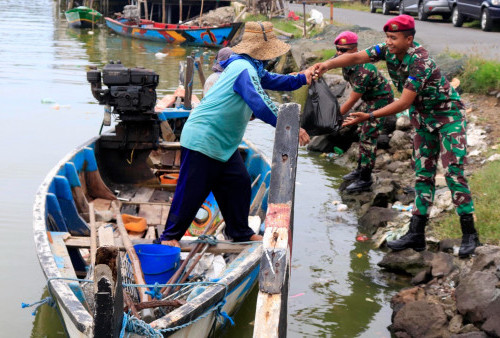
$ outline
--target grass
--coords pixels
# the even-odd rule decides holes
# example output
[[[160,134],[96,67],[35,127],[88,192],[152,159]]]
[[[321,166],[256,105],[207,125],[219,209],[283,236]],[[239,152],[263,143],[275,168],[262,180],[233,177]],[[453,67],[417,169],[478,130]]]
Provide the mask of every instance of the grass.
[[[368,12],[370,11],[369,4],[369,2],[366,3],[368,4],[364,4],[359,1],[343,1],[335,2],[334,0],[334,10],[335,12],[335,8],[340,8],[354,10]],[[327,5],[325,6],[330,6],[328,5]]]
[[[500,90],[500,62],[485,60],[478,57],[471,57],[466,63],[464,72],[459,77],[461,81],[461,87],[464,92],[485,94],[492,90]]]
[[[297,21],[293,21],[285,20],[281,18],[272,18],[271,21],[274,27],[285,32],[293,34],[294,38],[301,38],[303,33],[303,22],[302,18]],[[269,21],[269,18],[264,15],[247,15],[244,19],[245,22],[252,21]],[[309,24],[307,32],[308,38],[312,37],[320,33],[321,29],[317,28],[309,29]],[[301,16],[299,13],[296,15]],[[298,26],[302,28],[298,28]]]
[[[495,161],[485,165],[485,166],[474,173],[469,182],[473,197],[475,208],[475,214],[477,218],[476,227],[479,233],[482,242],[496,245],[500,244],[500,227],[497,225],[500,224],[500,210],[497,206],[500,199],[500,180],[498,180],[498,173],[500,170],[500,161]],[[459,221],[459,217],[454,212],[447,214],[439,220],[439,224],[432,224],[433,232],[438,238],[461,238],[461,233]]]

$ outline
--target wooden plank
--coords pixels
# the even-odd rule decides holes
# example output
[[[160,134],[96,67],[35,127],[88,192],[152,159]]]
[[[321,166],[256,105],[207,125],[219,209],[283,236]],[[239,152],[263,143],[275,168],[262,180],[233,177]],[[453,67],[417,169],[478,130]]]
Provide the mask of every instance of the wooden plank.
[[[159,147],[162,149],[172,150],[176,150],[181,148],[180,142],[166,142],[164,141],[159,143]],[[238,150],[243,151],[248,150],[248,147],[243,145],[238,146]]]
[[[248,247],[248,244],[235,244],[229,241],[222,241],[214,246],[209,247],[206,252],[209,253],[219,254],[226,253],[238,253],[242,251]],[[64,240],[64,244],[68,247],[81,248],[90,248],[90,241],[89,237],[82,237],[70,236]],[[181,252],[189,252],[194,245],[193,241],[185,240],[180,240]],[[133,239],[131,240],[133,244],[152,244],[152,239],[141,238],[139,239]],[[122,251],[126,251],[120,238],[115,238],[113,243],[117,243],[114,245],[119,248],[121,252]]]
[[[259,291],[257,303],[254,331],[253,337],[287,337],[287,304],[293,234],[293,212],[296,171],[298,152],[299,118],[300,105],[292,103],[280,106],[277,123],[273,153],[271,177],[269,191],[268,208],[266,218],[266,226],[263,243],[263,254],[261,261],[259,275]]]
[[[105,225],[98,228],[98,234],[99,246],[114,246],[115,244],[115,240],[113,232],[113,227],[110,225]]]
[[[169,213],[170,209],[170,205],[164,205],[162,208],[161,220],[160,220],[159,224],[165,226]],[[163,233],[163,230],[162,231]]]
[[[146,219],[147,224],[150,225],[154,225],[161,224],[161,220],[163,207],[162,205],[151,205],[143,204],[145,205],[140,205],[138,216]]]
[[[155,190],[155,189],[144,187],[139,187],[132,198],[131,198],[130,202],[149,202],[149,201]]]

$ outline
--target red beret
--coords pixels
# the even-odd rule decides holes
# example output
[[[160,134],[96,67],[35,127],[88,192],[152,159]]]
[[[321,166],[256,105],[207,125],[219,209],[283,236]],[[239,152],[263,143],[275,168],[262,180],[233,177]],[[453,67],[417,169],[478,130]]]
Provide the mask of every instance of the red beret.
[[[349,31],[344,31],[338,35],[334,41],[335,45],[343,45],[356,44],[358,41],[358,37],[356,33]]]
[[[415,28],[415,25],[413,17],[408,15],[400,15],[393,18],[389,19],[383,28],[384,32],[397,32],[410,30]]]

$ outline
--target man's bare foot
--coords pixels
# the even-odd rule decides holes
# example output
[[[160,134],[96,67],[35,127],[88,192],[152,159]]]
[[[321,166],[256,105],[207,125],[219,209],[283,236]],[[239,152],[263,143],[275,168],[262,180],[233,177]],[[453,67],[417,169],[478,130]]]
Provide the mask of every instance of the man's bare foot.
[[[180,245],[178,241],[176,240],[169,240],[167,241],[162,241],[161,243],[162,245],[166,245],[175,247],[179,247],[180,249]]]
[[[263,240],[263,236],[256,234],[255,234],[251,236],[249,240],[252,241],[261,241]]]

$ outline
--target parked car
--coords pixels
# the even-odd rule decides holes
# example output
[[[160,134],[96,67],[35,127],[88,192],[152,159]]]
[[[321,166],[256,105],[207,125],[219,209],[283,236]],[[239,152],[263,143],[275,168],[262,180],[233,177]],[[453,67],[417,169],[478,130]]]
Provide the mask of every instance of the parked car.
[[[382,13],[385,15],[389,14],[391,10],[397,11],[399,7],[399,0],[370,0],[370,7],[371,13],[375,13],[378,8],[382,9]]]
[[[451,10],[449,6],[448,0],[401,0],[399,4],[399,10],[400,14],[417,14],[418,19],[422,21],[426,21],[430,15],[441,15],[444,21],[449,20],[451,15]]]
[[[465,21],[480,20],[480,26],[483,31],[490,31],[493,27],[494,23],[498,23],[500,20],[500,0],[456,0],[456,3],[452,4],[452,22],[454,26],[461,27]]]

